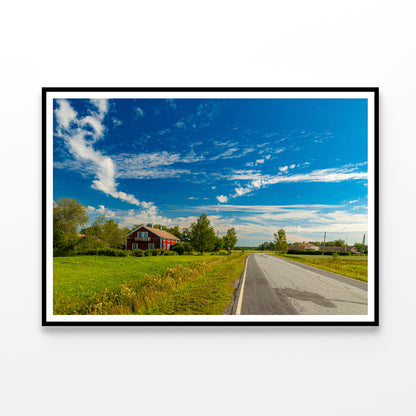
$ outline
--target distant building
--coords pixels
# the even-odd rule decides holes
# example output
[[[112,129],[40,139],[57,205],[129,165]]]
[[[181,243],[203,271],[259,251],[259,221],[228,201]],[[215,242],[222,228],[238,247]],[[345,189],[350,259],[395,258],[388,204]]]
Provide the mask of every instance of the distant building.
[[[315,251],[319,250],[319,247],[313,244],[305,242],[298,242],[288,245],[288,250],[299,251],[310,250]]]
[[[358,251],[356,247],[354,246],[339,246],[341,247],[335,246],[326,246],[324,247],[320,247],[319,250],[324,251],[348,251],[352,253],[358,253]]]
[[[137,228],[128,234],[126,242],[126,250],[133,250],[140,249],[144,250],[153,249],[157,249],[170,250],[171,246],[176,243],[180,242],[179,238],[166,231],[162,230],[162,227],[157,228],[153,228],[151,223],[146,226],[141,226]]]

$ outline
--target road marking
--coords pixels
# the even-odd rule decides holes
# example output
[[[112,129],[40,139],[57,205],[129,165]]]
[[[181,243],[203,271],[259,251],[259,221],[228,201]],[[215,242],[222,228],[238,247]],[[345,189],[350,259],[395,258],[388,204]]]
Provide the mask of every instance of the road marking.
[[[246,276],[246,272],[249,258],[250,254],[247,258],[244,270],[243,277],[241,285],[240,295],[239,298],[236,311],[236,315],[241,315],[242,303],[243,296],[244,292],[244,288]]]

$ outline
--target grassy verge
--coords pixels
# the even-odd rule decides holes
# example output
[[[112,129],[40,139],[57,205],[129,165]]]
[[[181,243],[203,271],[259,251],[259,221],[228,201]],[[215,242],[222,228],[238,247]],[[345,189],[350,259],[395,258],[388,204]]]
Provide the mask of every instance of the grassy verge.
[[[137,258],[102,258],[98,257],[58,258],[54,259],[54,314],[220,314],[231,301],[234,288],[233,283],[242,272],[244,265],[244,255],[226,256],[175,256],[168,258],[159,257]]]
[[[336,273],[359,280],[367,282],[368,280],[368,265],[367,256],[341,256],[335,257],[329,256],[299,255],[293,254],[295,255],[282,255],[281,257],[296,261],[304,264],[313,266],[318,268]]]

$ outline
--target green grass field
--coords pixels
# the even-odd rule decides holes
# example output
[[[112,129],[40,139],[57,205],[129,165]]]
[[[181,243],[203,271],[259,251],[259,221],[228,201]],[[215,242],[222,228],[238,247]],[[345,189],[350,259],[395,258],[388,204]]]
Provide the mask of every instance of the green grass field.
[[[54,257],[54,314],[220,314],[231,301],[234,288],[232,283],[236,280],[243,270],[244,255],[234,254],[230,256],[207,255],[201,256],[161,256],[134,258],[130,257],[77,256],[73,257]]]
[[[288,254],[280,256],[282,257],[329,271],[360,280],[368,282],[368,261],[367,256],[337,256],[335,259],[333,256],[321,255],[307,255]]]

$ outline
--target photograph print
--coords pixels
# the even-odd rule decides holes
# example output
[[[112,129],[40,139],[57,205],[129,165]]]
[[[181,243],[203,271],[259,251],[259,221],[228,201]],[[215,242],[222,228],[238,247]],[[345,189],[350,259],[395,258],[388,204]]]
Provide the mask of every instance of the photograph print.
[[[43,325],[378,325],[378,88],[43,88]]]

